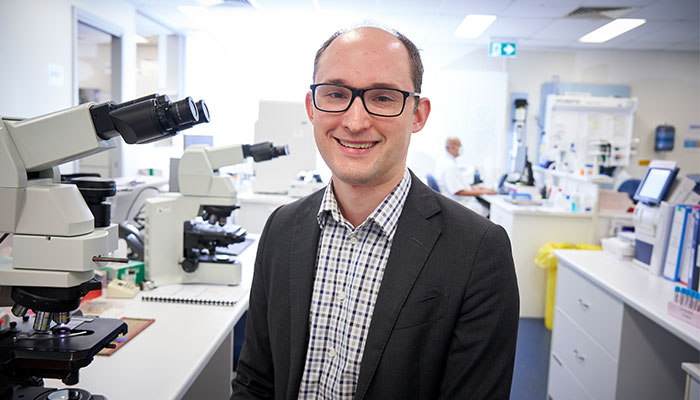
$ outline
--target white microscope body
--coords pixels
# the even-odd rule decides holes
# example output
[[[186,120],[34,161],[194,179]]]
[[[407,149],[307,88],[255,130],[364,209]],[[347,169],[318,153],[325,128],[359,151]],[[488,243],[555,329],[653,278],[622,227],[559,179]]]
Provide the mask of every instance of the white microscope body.
[[[93,276],[93,270],[99,267],[91,258],[99,255],[106,256],[117,247],[116,225],[102,229],[94,229],[94,218],[75,185],[61,184],[57,165],[84,157],[116,146],[114,139],[102,140],[96,133],[89,110],[91,103],[36,118],[22,120],[0,119],[0,204],[0,232],[14,233],[12,258],[0,257],[0,283],[4,286],[27,286],[72,287],[90,280]]]
[[[57,378],[70,385],[78,382],[78,370],[91,362],[95,354],[128,328],[121,320],[101,318],[71,320],[71,312],[77,309],[83,296],[101,285],[94,277],[94,271],[108,261],[127,262],[107,257],[117,248],[118,226],[101,217],[109,214],[109,204],[94,200],[95,192],[89,187],[81,194],[75,184],[62,184],[58,165],[115,147],[119,135],[129,144],[150,142],[175,135],[178,131],[209,120],[205,104],[201,101],[196,104],[189,97],[173,103],[168,97],[155,94],[124,103],[89,103],[64,110],[28,119],[0,118],[0,242],[12,243],[11,257],[0,257],[0,284],[4,295],[9,293],[10,298],[2,298],[3,305],[13,305],[12,312],[17,317],[25,317],[29,310],[35,313],[34,321],[25,318],[9,323],[0,324],[0,357],[4,361],[0,373],[0,391],[11,390],[26,397],[38,388],[26,385],[24,379],[31,376]],[[99,180],[96,184],[107,188],[99,191],[98,198],[113,188],[113,182]]]
[[[227,224],[227,220],[233,210],[237,208],[237,193],[231,176],[217,172],[222,167],[243,163],[247,157],[253,157],[255,161],[263,161],[289,154],[286,146],[273,146],[269,141],[253,145],[233,145],[218,147],[208,147],[204,145],[192,145],[186,149],[179,163],[178,174],[180,193],[170,193],[146,200],[145,256],[146,278],[158,285],[164,285],[176,283],[213,283],[234,285],[239,283],[241,278],[241,264],[232,257],[224,254],[215,255],[213,245],[209,250],[203,249],[209,256],[207,260],[188,265],[185,254],[191,250],[186,243],[186,223],[192,220],[200,226],[208,221],[210,226],[206,229],[217,234],[228,234],[229,243],[236,243],[230,235],[237,235],[242,241],[246,231],[235,225]]]

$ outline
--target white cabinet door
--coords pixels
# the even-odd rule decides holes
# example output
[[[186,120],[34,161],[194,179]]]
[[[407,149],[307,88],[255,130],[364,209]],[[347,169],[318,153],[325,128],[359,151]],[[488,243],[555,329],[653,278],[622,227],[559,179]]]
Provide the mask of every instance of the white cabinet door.
[[[548,382],[548,398],[552,400],[593,400],[582,386],[564,366],[562,362],[553,354],[550,357],[550,364]]]
[[[625,305],[619,300],[611,296],[583,277],[564,265],[558,269],[557,282],[556,307],[566,314],[609,353],[616,361],[619,356],[620,341],[622,330],[622,317]]]

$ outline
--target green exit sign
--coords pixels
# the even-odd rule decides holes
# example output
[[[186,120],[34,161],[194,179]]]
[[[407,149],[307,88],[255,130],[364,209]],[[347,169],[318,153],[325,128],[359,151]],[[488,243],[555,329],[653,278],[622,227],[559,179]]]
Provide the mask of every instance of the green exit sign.
[[[516,43],[492,42],[489,48],[489,56],[494,57],[516,57]]]

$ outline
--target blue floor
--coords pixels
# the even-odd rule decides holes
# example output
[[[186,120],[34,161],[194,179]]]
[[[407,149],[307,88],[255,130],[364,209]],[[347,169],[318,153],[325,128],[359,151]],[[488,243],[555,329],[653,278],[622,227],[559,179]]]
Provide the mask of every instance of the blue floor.
[[[515,363],[510,400],[546,400],[546,393],[550,346],[551,332],[545,328],[543,318],[520,318]]]

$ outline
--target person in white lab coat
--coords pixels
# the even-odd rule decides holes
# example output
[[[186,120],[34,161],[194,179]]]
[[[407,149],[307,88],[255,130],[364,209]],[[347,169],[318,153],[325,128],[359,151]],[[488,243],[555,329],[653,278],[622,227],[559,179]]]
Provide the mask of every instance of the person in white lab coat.
[[[477,196],[488,194],[496,194],[494,190],[485,187],[472,185],[473,178],[470,180],[460,169],[455,159],[461,154],[461,142],[459,138],[455,137],[448,137],[445,144],[446,154],[443,160],[438,163],[435,176],[441,193],[457,201],[483,216],[488,216],[488,208],[483,205],[477,200]]]

